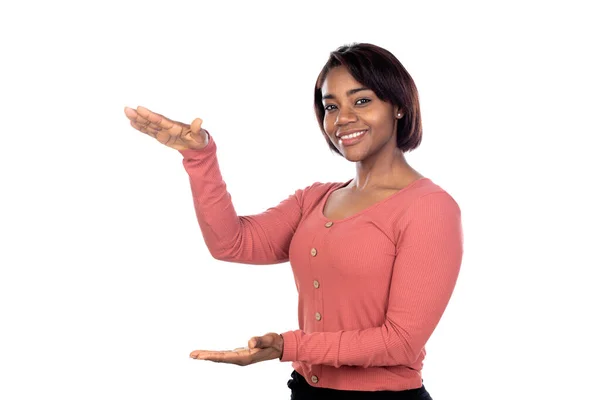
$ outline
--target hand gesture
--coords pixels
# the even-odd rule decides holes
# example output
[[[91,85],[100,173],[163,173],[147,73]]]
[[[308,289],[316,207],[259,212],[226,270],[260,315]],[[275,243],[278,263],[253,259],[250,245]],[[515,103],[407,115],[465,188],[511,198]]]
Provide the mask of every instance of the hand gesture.
[[[202,122],[201,118],[196,118],[190,125],[175,121],[170,120],[163,116],[153,112],[139,105],[136,110],[125,106],[125,113],[131,124],[134,128],[154,138],[166,146],[179,150],[195,149],[198,150],[204,148],[208,143],[208,136],[205,130],[201,128]]]
[[[206,360],[221,363],[226,363],[235,364],[240,366],[244,366],[273,359],[281,358],[283,350],[283,337],[276,333],[269,333],[263,336],[251,338],[248,342],[248,347],[225,351],[195,350],[190,355],[191,358],[199,360]]]

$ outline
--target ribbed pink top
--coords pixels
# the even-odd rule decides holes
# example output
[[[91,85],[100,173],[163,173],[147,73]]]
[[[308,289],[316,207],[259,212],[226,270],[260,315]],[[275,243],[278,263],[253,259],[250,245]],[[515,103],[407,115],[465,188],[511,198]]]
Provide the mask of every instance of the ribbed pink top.
[[[237,216],[219,169],[214,138],[210,137],[209,145],[201,150],[182,150],[184,167],[189,175],[196,214],[206,244],[212,256],[220,260],[251,264],[271,264],[290,261],[299,295],[298,310],[299,329],[283,333],[284,347],[282,362],[293,361],[292,365],[312,386],[346,390],[405,390],[422,386],[421,370],[426,353],[425,345],[440,320],[454,289],[463,256],[463,238],[460,208],[451,196],[428,178],[419,179],[391,196],[350,217],[332,221],[324,216],[323,207],[330,193],[352,182],[317,183],[297,191],[279,204],[257,215]]]

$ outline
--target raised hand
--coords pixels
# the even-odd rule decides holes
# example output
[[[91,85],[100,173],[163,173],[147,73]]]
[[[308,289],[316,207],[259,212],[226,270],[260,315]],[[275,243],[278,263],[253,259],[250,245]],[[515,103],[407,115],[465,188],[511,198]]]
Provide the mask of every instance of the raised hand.
[[[138,106],[136,109],[125,107],[125,114],[134,128],[154,138],[161,143],[169,147],[179,150],[195,149],[198,150],[204,148],[208,143],[208,136],[205,130],[201,128],[202,122],[201,118],[196,118],[190,125],[171,120],[159,114],[153,112],[144,107]]]
[[[206,360],[221,363],[235,364],[240,366],[244,366],[273,359],[281,358],[283,350],[283,337],[276,333],[269,333],[260,337],[254,337],[249,340],[248,347],[225,351],[197,350],[193,351],[190,355],[191,358],[199,360]]]

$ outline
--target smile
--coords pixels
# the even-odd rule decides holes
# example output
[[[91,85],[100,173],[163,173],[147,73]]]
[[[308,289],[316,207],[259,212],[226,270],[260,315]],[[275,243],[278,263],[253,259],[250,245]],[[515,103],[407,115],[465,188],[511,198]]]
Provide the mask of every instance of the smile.
[[[365,134],[368,130],[364,130],[362,131],[356,132],[346,135],[340,136],[339,140],[338,141],[339,144],[345,146],[351,145],[358,142]]]

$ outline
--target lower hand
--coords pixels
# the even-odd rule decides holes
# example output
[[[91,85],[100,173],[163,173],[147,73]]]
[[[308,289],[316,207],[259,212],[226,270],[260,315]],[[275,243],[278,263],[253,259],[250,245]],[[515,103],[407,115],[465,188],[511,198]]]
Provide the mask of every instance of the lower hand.
[[[235,364],[240,366],[244,366],[268,360],[281,358],[283,351],[283,337],[276,333],[269,333],[263,336],[251,338],[248,342],[248,347],[225,351],[195,350],[190,353],[190,357],[194,359],[211,361],[221,363]]]

